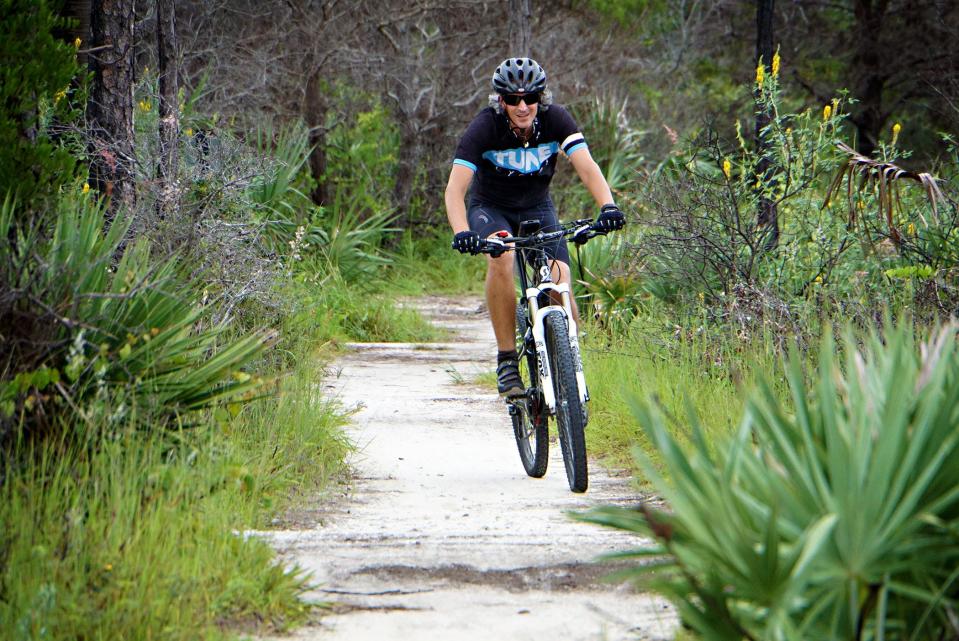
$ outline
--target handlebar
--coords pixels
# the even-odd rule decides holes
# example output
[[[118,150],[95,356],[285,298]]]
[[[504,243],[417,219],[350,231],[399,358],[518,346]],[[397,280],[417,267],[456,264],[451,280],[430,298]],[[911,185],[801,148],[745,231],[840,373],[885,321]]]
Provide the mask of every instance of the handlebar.
[[[552,231],[539,231],[527,236],[516,236],[506,235],[482,239],[476,253],[499,254],[519,248],[532,248],[544,246],[560,238],[572,236],[574,241],[581,244],[597,236],[605,236],[608,232],[593,229],[591,217],[572,221],[562,225],[559,229]]]

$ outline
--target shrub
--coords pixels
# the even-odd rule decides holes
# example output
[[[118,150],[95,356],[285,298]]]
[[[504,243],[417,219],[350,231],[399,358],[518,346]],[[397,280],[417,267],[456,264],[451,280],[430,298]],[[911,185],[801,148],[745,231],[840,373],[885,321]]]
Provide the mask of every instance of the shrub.
[[[92,429],[112,429],[129,423],[154,421],[160,426],[182,414],[252,391],[257,381],[239,370],[253,360],[271,339],[270,333],[256,332],[229,341],[221,340],[222,327],[198,328],[207,311],[197,302],[192,287],[177,280],[178,259],[153,260],[146,240],[129,247],[117,262],[118,250],[130,224],[121,214],[104,233],[102,204],[84,194],[62,198],[50,228],[38,220],[33,228],[15,224],[17,205],[9,198],[0,209],[0,236],[19,238],[15,246],[0,244],[0,325],[10,328],[0,353],[5,370],[0,386],[0,437],[7,437],[17,423],[41,431],[72,425],[73,421],[58,422],[58,416],[70,414]]]
[[[64,26],[64,20],[55,16],[48,2],[44,0],[1,0],[0,5],[0,22],[4,36],[0,42],[0,169],[0,199],[12,194],[28,212],[42,206],[62,186],[73,180],[75,161],[68,148],[58,138],[79,113],[72,106],[83,102],[74,98],[75,88],[71,85],[80,72],[74,45],[55,40],[53,30]]]
[[[628,229],[610,236],[595,238],[583,246],[572,250],[572,270],[575,292],[580,300],[584,314],[593,317],[605,328],[611,330],[623,330],[642,309],[645,299],[649,297],[643,272],[645,265],[633,258],[634,244],[629,240],[636,235]]]
[[[603,508],[584,515],[585,520],[654,536],[658,545],[620,555],[653,560],[629,573],[636,577],[653,572],[653,583],[676,601],[684,622],[704,639],[812,639],[955,638],[955,610],[959,591],[959,471],[953,463],[959,443],[959,361],[955,357],[956,325],[948,326],[927,343],[916,346],[907,322],[883,335],[872,334],[863,343],[850,333],[841,344],[841,359],[831,338],[824,341],[811,389],[795,354],[787,366],[792,411],[777,400],[766,383],[751,398],[736,437],[709,444],[695,414],[690,416],[693,447],[684,450],[653,408],[638,402],[634,411],[665,465],[661,472],[642,451],[635,453],[641,467],[673,510]]]
[[[959,290],[956,286],[957,208],[949,186],[927,174],[907,172],[893,162],[907,155],[893,140],[880,148],[878,161],[859,156],[841,144],[844,100],[835,99],[823,109],[786,113],[776,77],[768,77],[754,88],[760,98],[756,107],[772,115],[760,135],[768,145],[763,151],[743,137],[738,122],[735,136],[725,139],[711,125],[645,185],[630,192],[641,213],[641,234],[635,262],[645,267],[648,289],[672,303],[697,305],[695,297],[702,295],[713,319],[745,325],[763,324],[780,333],[807,335],[824,318],[852,318],[862,326],[874,325],[887,305],[895,312],[916,308],[916,319],[928,321],[945,318],[959,306]],[[775,226],[759,213],[763,203],[771,203],[777,211]],[[914,187],[900,178],[913,178],[919,186]],[[927,277],[925,267],[934,269]]]

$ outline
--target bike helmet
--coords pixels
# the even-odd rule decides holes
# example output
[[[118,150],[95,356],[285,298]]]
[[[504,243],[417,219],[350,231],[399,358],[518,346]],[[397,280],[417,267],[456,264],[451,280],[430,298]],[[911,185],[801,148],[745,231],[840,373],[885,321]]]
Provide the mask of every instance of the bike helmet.
[[[540,92],[545,89],[547,77],[545,70],[532,58],[519,57],[506,59],[497,66],[492,77],[492,87],[498,94],[521,93],[531,93]]]

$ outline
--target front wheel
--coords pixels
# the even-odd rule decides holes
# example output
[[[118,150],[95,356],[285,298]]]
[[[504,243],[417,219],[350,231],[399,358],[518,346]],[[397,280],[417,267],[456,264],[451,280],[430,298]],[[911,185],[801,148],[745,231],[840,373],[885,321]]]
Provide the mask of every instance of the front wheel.
[[[556,400],[556,419],[559,438],[570,489],[574,492],[585,492],[588,486],[588,474],[584,430],[585,418],[577,384],[575,365],[570,342],[566,317],[561,312],[551,312],[544,319],[546,344]]]

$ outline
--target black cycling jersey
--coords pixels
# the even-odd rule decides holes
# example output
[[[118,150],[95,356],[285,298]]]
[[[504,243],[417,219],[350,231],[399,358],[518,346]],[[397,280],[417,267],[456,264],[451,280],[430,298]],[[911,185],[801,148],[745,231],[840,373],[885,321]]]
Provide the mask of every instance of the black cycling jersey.
[[[508,208],[529,208],[548,199],[548,187],[554,173],[558,154],[561,149],[567,156],[587,144],[571,115],[560,105],[550,105],[547,111],[540,110],[534,121],[532,137],[524,143],[513,133],[506,115],[497,113],[492,107],[486,108],[475,117],[460,140],[453,162],[471,168],[475,173],[471,189],[471,198]]]

